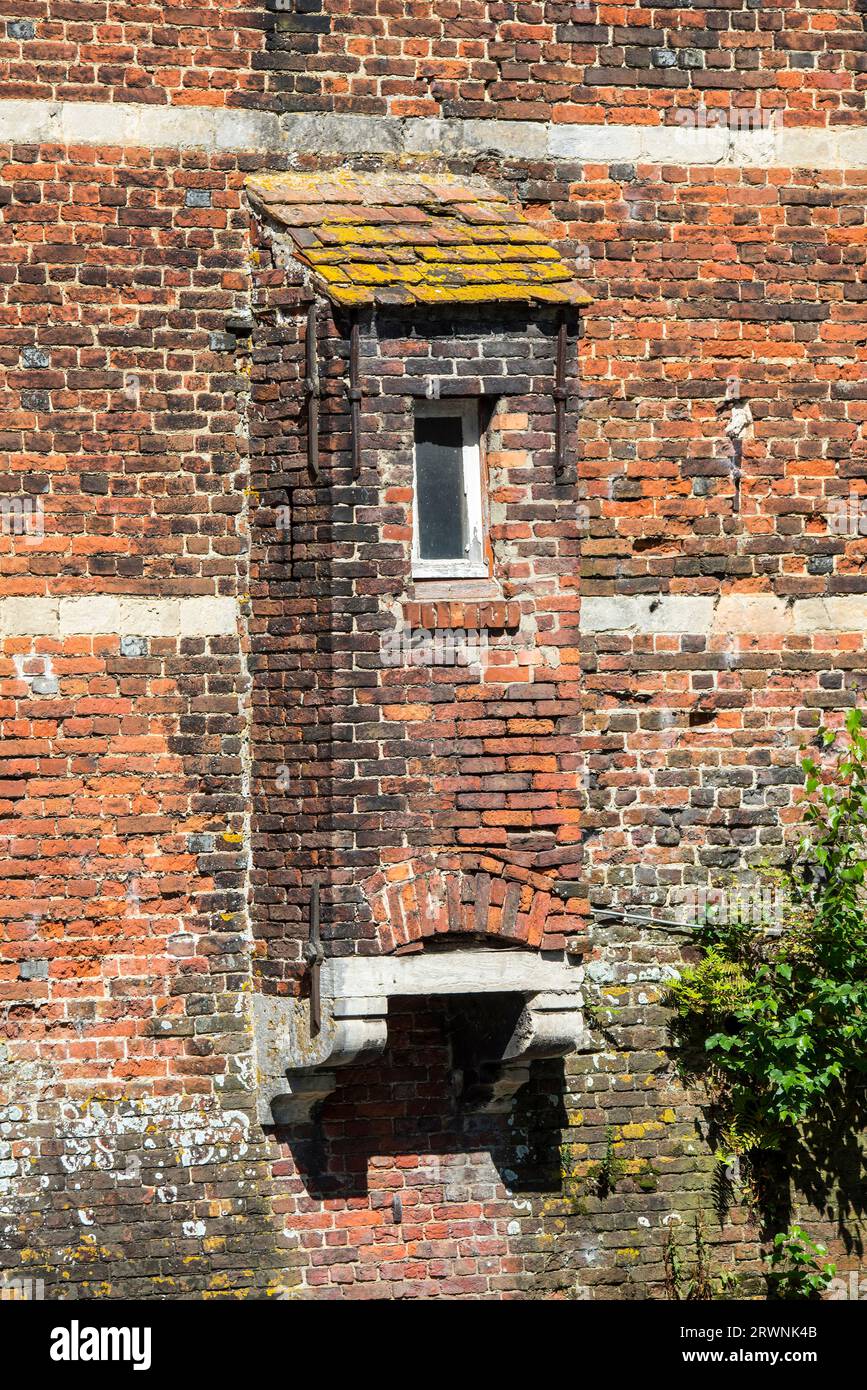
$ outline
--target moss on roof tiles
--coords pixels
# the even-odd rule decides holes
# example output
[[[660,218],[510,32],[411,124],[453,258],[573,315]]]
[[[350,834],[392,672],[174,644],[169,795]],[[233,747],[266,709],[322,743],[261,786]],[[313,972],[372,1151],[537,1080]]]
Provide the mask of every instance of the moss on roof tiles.
[[[246,184],[253,204],[289,235],[296,260],[307,266],[323,292],[339,304],[481,303],[501,300],[586,305],[591,299],[556,250],[514,203],[482,181],[467,182],[445,175],[411,174],[361,174],[348,171],[326,175],[268,174],[252,176]]]

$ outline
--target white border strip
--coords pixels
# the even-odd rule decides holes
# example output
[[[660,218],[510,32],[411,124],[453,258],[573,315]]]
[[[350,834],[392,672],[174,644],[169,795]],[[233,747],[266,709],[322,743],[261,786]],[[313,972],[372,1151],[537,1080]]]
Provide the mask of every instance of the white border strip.
[[[437,153],[445,156],[485,151],[519,159],[581,160],[594,163],[627,162],[707,166],[858,169],[867,167],[867,126],[734,130],[664,126],[558,124],[543,122],[317,114],[278,114],[235,109],[105,102],[62,102],[12,99],[0,101],[0,142],[81,144],[104,148],[115,146],[279,153]]]
[[[548,157],[604,162],[636,162],[680,165],[825,169],[850,169],[867,167],[867,127],[839,127],[831,129],[782,127],[742,131],[684,126],[651,127],[617,126],[585,127],[571,125],[550,127]]]
[[[233,635],[237,633],[238,611],[235,599],[209,596],[160,599],[147,597],[97,594],[84,596],[53,597],[7,596],[0,599],[0,637],[40,636],[61,639],[68,636],[83,635],[99,636],[116,635],[151,637],[205,637]]]
[[[632,597],[586,597],[581,600],[580,629],[587,634],[619,633],[659,635],[694,635],[720,639],[732,636],[749,637],[807,635],[818,632],[867,633],[867,595],[801,599],[790,602],[769,594],[735,593],[716,598],[661,594]]]
[[[215,151],[232,150],[269,151],[284,144],[278,116],[265,113],[198,107],[150,106],[133,103],[93,102],[63,102],[12,99],[0,101],[0,142],[80,144],[103,148],[118,146],[165,148],[201,148]]]

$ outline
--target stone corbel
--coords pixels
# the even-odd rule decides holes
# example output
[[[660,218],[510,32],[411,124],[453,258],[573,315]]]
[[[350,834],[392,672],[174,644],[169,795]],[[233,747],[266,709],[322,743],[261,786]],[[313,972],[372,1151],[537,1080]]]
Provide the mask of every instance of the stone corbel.
[[[590,1049],[590,1038],[585,1026],[580,993],[540,992],[527,998],[510,1040],[499,1057],[482,1057],[479,1070],[479,1080],[463,1098],[465,1107],[479,1113],[506,1113],[512,1106],[516,1093],[529,1080],[531,1063],[535,1060],[563,1057],[575,1052]]]
[[[498,994],[523,996],[524,1005],[508,1040],[495,1056],[480,1055],[479,1084],[463,1099],[469,1107],[490,1112],[508,1109],[517,1090],[528,1080],[530,1063],[535,1059],[562,1056],[589,1046],[582,1013],[581,964],[564,956],[521,951],[481,949],[390,957],[353,957],[324,961],[321,974],[322,1025],[317,1033],[311,1031],[309,1001],[260,996],[254,1000],[260,1119],[263,1124],[295,1124],[307,1122],[337,1084],[336,1068],[380,1054],[386,1045],[388,1002],[394,996],[452,995],[461,997]]]
[[[284,1125],[310,1122],[316,1109],[338,1085],[335,1069],[380,1053],[387,1042],[387,997],[345,996],[323,998],[322,1026],[315,1036],[311,1033],[309,1001],[260,996],[255,999],[255,1034],[258,1074],[258,1112],[261,1123]]]

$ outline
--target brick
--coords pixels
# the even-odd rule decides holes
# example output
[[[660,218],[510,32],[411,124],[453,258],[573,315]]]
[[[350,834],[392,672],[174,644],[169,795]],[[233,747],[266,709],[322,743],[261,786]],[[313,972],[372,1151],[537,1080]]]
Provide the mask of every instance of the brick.
[[[763,15],[775,43],[758,45],[755,7],[664,5],[664,19],[629,3],[607,24],[590,8],[545,6],[518,25],[512,13],[407,15],[394,5],[360,19],[334,0],[300,0],[291,11],[144,7],[122,35],[97,6],[5,23],[3,97],[53,105],[5,112],[0,273],[3,384],[0,657],[4,726],[4,927],[0,990],[11,1021],[0,1055],[0,1112],[28,1159],[4,1179],[7,1262],[45,1277],[49,1297],[551,1298],[664,1296],[659,1214],[712,1210],[714,1157],[699,1135],[701,1098],[684,1088],[667,1051],[664,981],[683,961],[680,942],[590,910],[651,903],[656,912],[743,857],[781,856],[797,825],[798,754],[824,714],[839,721],[867,667],[859,499],[863,474],[863,26],[855,12]],[[243,192],[248,175],[293,170],[327,180],[343,169],[332,112],[370,172],[398,166],[376,150],[418,140],[455,179],[483,178],[517,204],[595,297],[580,327],[570,324],[567,473],[553,477],[553,315],[493,303],[463,316],[439,307],[412,319],[395,303],[362,323],[362,478],[352,477],[346,392],[347,320],[320,305],[320,480],[306,462],[304,319],[311,291],[297,268],[279,263]],[[367,955],[473,943],[580,953],[589,1001],[614,1014],[615,1041],[560,1062],[538,1061],[511,1117],[464,1118],[455,1101],[455,1001],[394,1001],[383,1058],[345,1069],[316,1130],[262,1130],[254,1109],[249,994],[303,994],[309,878],[322,876],[325,949]],[[487,431],[493,575],[472,590],[426,590],[410,576],[412,480],[409,402],[431,385],[495,406]],[[382,637],[396,621],[439,635],[485,630],[485,667],[380,661]],[[718,1264],[755,1280],[763,1245],[748,1206],[737,1203],[709,1235]],[[725,392],[736,377],[754,420],[743,441],[738,512]],[[93,1240],[77,1247],[45,1214],[46,1190],[86,1212]],[[797,1211],[846,1271],[853,1264],[835,1228],[803,1201]],[[626,1170],[605,1198],[596,1180],[614,1129]],[[735,119],[755,97],[785,118],[780,131]],[[41,535],[15,528],[14,499],[39,497]],[[581,880],[581,895],[564,902],[550,891],[561,878]],[[828,525],[842,500],[847,527]]]

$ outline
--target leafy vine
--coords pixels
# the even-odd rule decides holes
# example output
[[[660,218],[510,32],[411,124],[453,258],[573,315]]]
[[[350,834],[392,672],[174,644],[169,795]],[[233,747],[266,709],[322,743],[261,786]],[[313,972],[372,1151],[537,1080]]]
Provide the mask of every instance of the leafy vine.
[[[849,711],[845,724],[845,746],[838,748],[836,734],[823,726],[817,738],[828,759],[804,758],[803,834],[787,866],[761,873],[762,882],[773,884],[782,910],[774,926],[740,920],[735,912],[719,922],[711,915],[701,928],[698,943],[700,957],[669,990],[668,1000],[674,1011],[672,1029],[683,1070],[706,1081],[721,1161],[746,1156],[759,1182],[763,1174],[777,1184],[776,1214],[767,1213],[769,1238],[779,1238],[778,1250],[787,1250],[788,1189],[791,1178],[814,1200],[830,1198],[830,1180],[822,1177],[844,1155],[853,1160],[864,1125],[867,1076],[867,930],[865,926],[865,875],[867,871],[867,743],[860,709]],[[841,1195],[842,1172],[837,1172],[836,1205],[841,1222],[850,1198]]]

